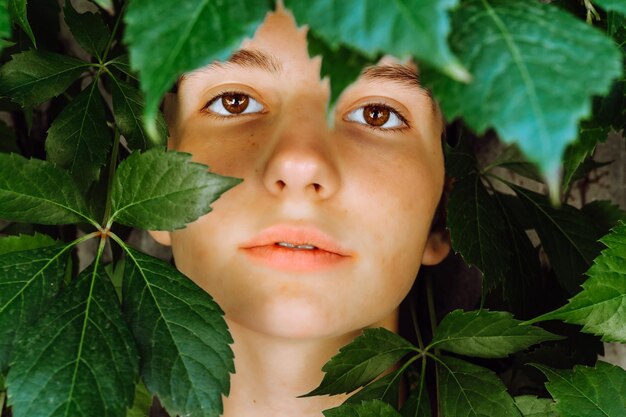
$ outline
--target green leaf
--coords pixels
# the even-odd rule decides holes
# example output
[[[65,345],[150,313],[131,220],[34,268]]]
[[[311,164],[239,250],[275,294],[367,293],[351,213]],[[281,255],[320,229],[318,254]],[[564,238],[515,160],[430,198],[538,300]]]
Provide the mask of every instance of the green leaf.
[[[377,399],[390,404],[398,405],[400,383],[402,379],[401,377],[402,373],[400,369],[390,372],[382,377],[377,379],[365,386],[348,398],[345,403],[358,404],[364,401]]]
[[[494,196],[501,209],[502,218],[506,225],[503,232],[507,234],[507,239],[510,245],[509,256],[507,262],[508,270],[504,277],[502,284],[502,296],[510,310],[515,316],[526,319],[538,314],[537,308],[539,304],[537,301],[544,291],[545,284],[542,279],[538,253],[529,238],[524,227],[520,222],[525,220],[525,214],[519,215],[512,206],[520,203],[516,197],[495,192]],[[496,295],[496,289],[491,294]]]
[[[46,101],[64,92],[86,69],[88,64],[80,60],[63,55],[41,51],[27,51],[12,56],[12,60],[0,68],[0,96],[10,97],[23,107],[28,108]]]
[[[138,356],[131,334],[122,316],[114,289],[99,265],[83,272],[69,289],[62,294],[21,340],[18,346],[7,378],[8,392],[8,404],[13,406],[13,417],[55,417],[59,416],[86,417],[124,417],[127,407],[131,406],[138,374]]]
[[[565,191],[571,182],[575,181],[577,172],[585,160],[592,155],[598,142],[605,141],[610,129],[606,126],[594,126],[587,123],[581,123],[580,132],[577,141],[569,145],[565,151],[563,158],[563,175],[562,186]]]
[[[45,145],[47,154],[47,160],[67,169],[74,179],[81,190],[86,190],[93,181],[98,179],[101,167],[106,163],[108,154],[112,141],[112,136],[107,124],[104,106],[95,80],[68,104],[54,120],[49,130]]]
[[[10,37],[11,30],[7,0],[0,0],[0,52],[5,45],[6,47],[8,42],[4,39]]]
[[[594,227],[580,210],[566,204],[557,209],[553,207],[545,196],[511,184],[507,183],[515,192],[525,207],[541,240],[542,245],[548,257],[561,286],[571,294],[577,293],[582,282],[582,275],[589,267],[596,256],[600,253],[601,245],[596,241],[600,237]]]
[[[19,338],[58,293],[65,271],[65,264],[67,260],[67,255],[64,248],[57,246],[53,246],[8,253],[0,255],[0,374],[7,368],[15,340]]]
[[[107,45],[110,33],[99,14],[88,12],[80,14],[73,8],[70,1],[66,1],[64,11],[65,21],[75,39],[86,52],[96,57],[100,60]]]
[[[425,384],[411,392],[408,398],[400,410],[401,417],[431,417],[432,415],[428,391]]]
[[[401,59],[411,55],[440,69],[451,77],[463,81],[469,81],[469,75],[450,50],[446,39],[450,31],[448,10],[457,6],[457,0],[398,0],[385,3],[383,7],[378,0],[348,0],[339,2],[330,0],[319,0],[314,2],[299,0],[286,0],[284,5],[294,13],[299,24],[307,24],[315,34],[324,40],[334,49],[343,44],[356,50],[371,58],[382,53],[391,54]]]
[[[87,221],[95,223],[89,216],[87,207],[83,197],[78,190],[73,180],[67,172],[45,161],[34,159],[28,159],[16,154],[8,154],[0,153],[0,218],[5,220],[43,224],[69,224]]]
[[[525,159],[517,146],[513,144],[506,147],[500,153],[495,161],[489,165],[489,167],[484,169],[484,172],[489,172],[492,168],[499,167],[508,169],[522,176],[533,180],[539,182],[543,180],[537,171],[536,167]]]
[[[626,371],[618,367],[604,362],[598,361],[595,368],[583,366],[575,366],[573,370],[557,370],[538,364],[532,364],[549,378],[546,387],[556,402],[556,409],[561,417],[623,417],[626,409]]]
[[[544,341],[561,339],[562,338],[538,327],[520,326],[521,321],[513,319],[511,313],[483,310],[465,312],[461,310],[455,310],[445,316],[437,328],[431,345],[451,352],[469,356],[488,358],[502,358],[533,345]]]
[[[522,396],[514,397],[515,404],[524,417],[560,417],[555,410],[555,403],[551,399],[539,398],[529,395]]]
[[[445,169],[446,175],[457,179],[461,179],[471,173],[477,172],[477,161],[470,143],[470,139],[462,136],[456,146],[449,146],[444,140],[445,162]],[[461,132],[461,135],[465,134]]]
[[[228,177],[224,177],[208,172],[207,166],[190,161],[192,155],[188,154],[156,148],[143,153],[135,152],[119,165],[114,178],[111,195],[113,213],[110,219],[131,226],[151,230],[169,230],[181,228],[210,211],[210,204],[224,192],[240,182],[240,180]]]
[[[333,49],[321,39],[316,37],[312,32],[308,32],[308,46],[310,56],[322,56],[321,73],[322,76],[328,76],[330,80],[331,95],[330,102],[332,106],[343,91],[347,87],[359,76],[366,65],[372,64],[374,60],[368,58],[364,55],[356,51],[354,51],[344,46],[338,46]]]
[[[145,386],[145,385],[141,380],[136,386],[135,390],[133,406],[128,410],[125,417],[150,417],[150,412],[151,406],[153,401],[152,396]]]
[[[581,207],[582,212],[588,217],[590,222],[594,225],[599,235],[603,236],[609,233],[614,227],[618,225],[620,221],[626,221],[626,211],[622,210],[618,205],[608,200],[595,200]]]
[[[165,146],[167,138],[167,128],[162,113],[158,110],[156,118],[156,136],[150,138],[144,128],[143,118],[145,102],[143,95],[139,90],[127,83],[112,77],[111,87],[112,95],[113,112],[117,126],[126,139],[131,149],[136,150],[145,150],[157,146]]]
[[[440,357],[441,362],[437,361],[437,372],[439,379],[440,408],[444,417],[480,417],[487,416],[510,417],[521,417],[521,415],[500,379],[492,371],[452,357]]]
[[[326,417],[401,417],[401,415],[391,406],[380,400],[371,400],[367,401],[364,401],[359,404],[344,404],[338,407],[323,411],[323,415]]]
[[[321,384],[305,396],[311,396],[329,394],[331,395],[350,392],[365,385],[373,380],[399,361],[402,357],[415,350],[412,344],[398,335],[382,328],[365,329],[362,334],[345,346],[323,366],[322,370],[325,374]]]
[[[527,322],[532,324],[537,321],[559,319],[571,323],[584,325],[581,331],[601,336],[604,342],[618,341],[626,344],[626,279],[626,225],[621,221],[619,226],[601,240],[607,247],[595,261],[593,265],[587,272],[588,278],[582,285],[584,290],[568,301],[570,302],[564,306]]]
[[[21,234],[17,236],[9,236],[0,238],[0,255],[8,253],[36,249],[54,245],[58,242],[46,234],[36,233],[33,235],[27,235]]]
[[[447,213],[452,247],[458,252],[468,264],[476,266],[483,274],[483,291],[488,292],[501,282],[507,269],[507,258],[493,255],[508,250],[509,244],[505,231],[505,226],[496,202],[486,189],[478,175],[471,174],[455,183],[449,198]]]
[[[125,75],[133,79],[137,79],[137,75],[133,72],[130,66],[127,55],[121,55],[115,58],[108,61],[108,65],[112,66],[123,73]]]
[[[29,38],[31,40],[32,44],[36,46],[36,41],[30,25],[27,18],[27,0],[8,0],[8,9],[11,19],[18,25],[19,25]]]
[[[610,10],[618,12],[625,16],[626,16],[626,3],[622,0],[594,0],[593,2],[599,5],[606,10]]]
[[[190,415],[201,417],[217,416],[222,413],[222,394],[229,395],[229,373],[234,373],[233,354],[228,344],[232,342],[221,310],[207,293],[167,263],[127,248],[127,256],[123,293],[125,314],[130,323],[142,357],[142,377],[150,392],[157,395],[169,414]]]
[[[561,157],[566,146],[577,137],[578,120],[590,114],[592,96],[607,93],[613,80],[622,74],[622,55],[611,39],[567,13],[553,6],[525,0],[469,0],[453,16],[453,29],[450,41],[453,50],[474,77],[474,81],[468,84],[459,83],[435,72],[423,72],[423,76],[439,100],[448,119],[452,120],[461,116],[470,127],[481,134],[492,126],[505,143],[516,143],[529,160],[537,164],[553,192],[558,190]]]
[[[263,19],[271,3],[266,0],[234,0],[223,2],[200,0],[182,2],[174,0],[155,1],[149,0],[134,0],[130,4],[124,16],[126,27],[124,38],[129,47],[132,68],[140,75],[142,90],[146,97],[146,105],[144,113],[147,130],[151,136],[156,133],[154,122],[160,100],[181,73],[204,66],[215,60],[225,60],[234,48],[239,46],[244,37],[251,37],[255,29]]]

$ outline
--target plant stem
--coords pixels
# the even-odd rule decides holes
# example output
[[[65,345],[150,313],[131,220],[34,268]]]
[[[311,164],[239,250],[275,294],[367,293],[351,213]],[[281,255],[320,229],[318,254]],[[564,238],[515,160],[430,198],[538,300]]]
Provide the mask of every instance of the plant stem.
[[[415,307],[413,298],[411,298],[410,301],[410,306],[411,315],[415,333],[417,338],[418,345],[421,350],[424,350],[424,344],[420,329],[419,328],[419,324],[417,319],[417,315]]]
[[[113,42],[119,26],[121,19],[124,14],[127,4],[127,2],[125,2],[121,9],[120,9],[110,36],[100,62],[101,64],[106,62],[107,57]]]
[[[425,354],[422,358],[422,364],[420,374],[420,381],[418,389],[419,390],[419,394],[417,402],[417,409],[418,411],[422,400],[422,395],[423,391],[425,388],[425,379],[427,360],[427,354]]]
[[[432,280],[430,275],[426,275],[425,279],[426,279],[427,302],[428,306],[429,316],[430,323],[433,336],[434,336],[437,327],[435,306],[434,301],[434,295],[432,285]]]
[[[105,227],[107,231],[111,226],[110,218],[111,206],[111,195],[112,183],[116,168],[119,151],[120,141],[120,133],[117,125],[115,126],[113,147],[111,153],[107,183],[107,192],[105,206],[104,217],[102,223]]]

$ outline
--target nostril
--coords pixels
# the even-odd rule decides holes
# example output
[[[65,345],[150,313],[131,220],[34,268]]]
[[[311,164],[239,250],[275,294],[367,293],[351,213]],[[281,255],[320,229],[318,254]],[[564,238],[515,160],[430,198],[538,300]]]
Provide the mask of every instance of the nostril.
[[[278,189],[282,191],[285,188],[286,184],[283,180],[278,180],[276,183],[278,187]]]
[[[321,189],[322,188],[320,184],[316,183],[313,183],[313,187],[314,187],[316,193],[319,193]]]

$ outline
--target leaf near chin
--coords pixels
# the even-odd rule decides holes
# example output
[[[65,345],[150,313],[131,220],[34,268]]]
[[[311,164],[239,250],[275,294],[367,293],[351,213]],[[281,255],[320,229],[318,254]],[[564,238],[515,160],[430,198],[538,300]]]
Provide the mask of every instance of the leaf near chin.
[[[124,271],[123,308],[137,342],[142,359],[141,370],[142,377],[147,387],[153,395],[157,395],[165,408],[172,415],[207,417],[217,417],[223,412],[222,395],[228,395],[230,388],[229,376],[234,372],[233,353],[229,345],[232,341],[222,311],[207,293],[170,265],[164,262],[126,247],[127,258]]]
[[[148,230],[170,230],[179,229],[210,211],[210,204],[226,191],[242,181],[241,180],[210,173],[206,165],[192,162],[190,154],[156,148],[142,153],[136,151],[120,164],[115,174],[111,191],[112,213],[111,219],[123,224]]]
[[[505,143],[517,143],[529,160],[537,165],[550,186],[551,193],[555,196],[559,189],[561,157],[566,146],[576,139],[579,119],[590,115],[592,96],[608,93],[613,80],[622,75],[622,54],[613,41],[599,31],[554,6],[526,0],[469,0],[457,9],[453,17],[453,29],[450,41],[453,50],[475,79],[471,83],[463,84],[432,71],[423,71],[423,78],[439,100],[446,116],[451,120],[461,116],[471,128],[480,133],[493,126]]]

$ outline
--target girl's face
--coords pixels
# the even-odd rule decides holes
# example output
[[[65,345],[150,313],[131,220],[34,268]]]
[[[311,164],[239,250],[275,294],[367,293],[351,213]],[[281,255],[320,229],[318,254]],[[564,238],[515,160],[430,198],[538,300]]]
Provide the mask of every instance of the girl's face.
[[[335,108],[333,127],[327,124],[326,108],[329,96],[328,82],[320,80],[320,60],[308,57],[305,31],[297,29],[291,15],[281,11],[269,15],[252,40],[246,41],[229,62],[210,65],[185,76],[170,109],[170,148],[191,153],[194,160],[209,165],[213,172],[244,179],[243,183],[223,195],[214,205],[214,210],[181,230],[170,233],[153,232],[158,241],[171,243],[178,268],[213,296],[226,313],[227,319],[261,333],[294,338],[309,338],[335,336],[380,323],[391,315],[410,289],[421,263],[436,263],[441,256],[435,239],[429,239],[430,225],[442,191],[444,174],[441,140],[441,121],[431,100],[409,74],[414,70],[389,59],[370,69],[342,94]]]

